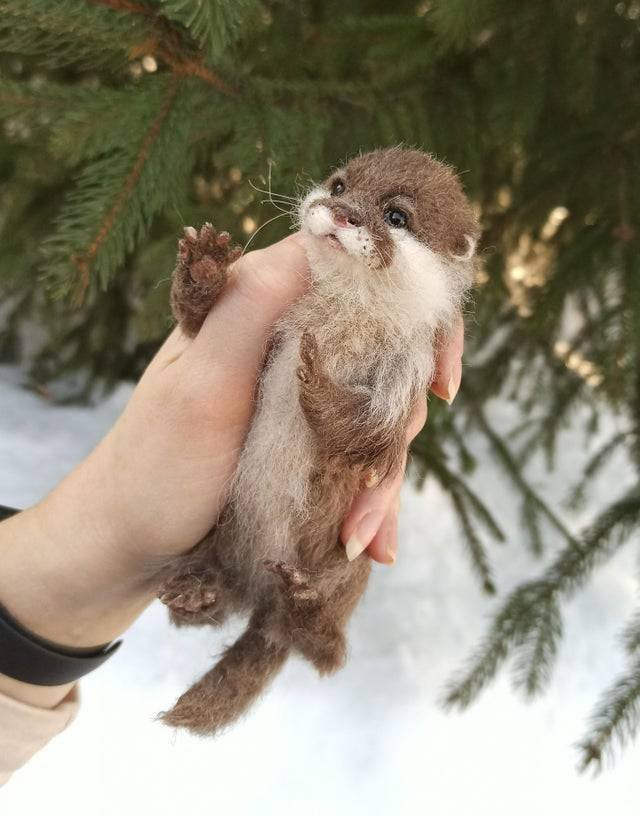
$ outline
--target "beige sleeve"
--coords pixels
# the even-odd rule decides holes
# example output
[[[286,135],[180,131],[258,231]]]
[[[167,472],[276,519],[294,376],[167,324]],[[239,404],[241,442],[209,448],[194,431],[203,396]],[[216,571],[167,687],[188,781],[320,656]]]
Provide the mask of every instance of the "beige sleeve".
[[[58,705],[51,709],[41,708],[19,701],[0,693],[0,786],[10,779],[11,774],[22,766],[37,752],[72,722],[79,708],[79,697],[77,684]]]

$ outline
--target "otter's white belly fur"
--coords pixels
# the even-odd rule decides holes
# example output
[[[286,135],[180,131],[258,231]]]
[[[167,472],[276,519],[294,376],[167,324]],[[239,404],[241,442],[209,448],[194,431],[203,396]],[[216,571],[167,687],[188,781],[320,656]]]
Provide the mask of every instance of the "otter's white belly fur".
[[[259,564],[266,558],[287,559],[293,555],[295,544],[291,537],[292,522],[300,522],[306,511],[306,497],[312,460],[313,447],[311,434],[299,404],[296,370],[300,362],[299,354],[300,332],[290,328],[282,338],[263,375],[256,412],[240,458],[232,493],[235,519],[242,541],[250,545],[251,560]]]
[[[236,560],[242,559],[242,571],[254,572],[267,558],[289,560],[296,554],[295,532],[313,509],[308,502],[309,484],[316,443],[299,403],[300,340],[304,330],[315,335],[327,373],[338,383],[358,388],[367,379],[371,387],[371,414],[378,423],[396,424],[406,412],[411,399],[419,392],[425,392],[433,376],[436,332],[449,329],[460,305],[466,280],[456,265],[443,263],[435,254],[405,235],[397,239],[397,259],[384,276],[394,285],[384,286],[376,275],[364,272],[350,256],[328,254],[311,237],[308,250],[313,282],[312,291],[301,299],[276,326],[277,345],[261,378],[257,409],[239,461],[231,495],[238,548]]]

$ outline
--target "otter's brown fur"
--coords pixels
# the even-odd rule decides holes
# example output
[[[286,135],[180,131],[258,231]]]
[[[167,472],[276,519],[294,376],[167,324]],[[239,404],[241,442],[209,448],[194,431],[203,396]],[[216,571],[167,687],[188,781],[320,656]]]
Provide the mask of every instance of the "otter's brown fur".
[[[232,612],[250,616],[247,629],[214,666],[163,715],[165,723],[212,735],[244,713],[293,650],[308,659],[324,674],[336,670],[346,658],[345,626],[366,585],[371,565],[365,553],[350,563],[339,540],[339,527],[371,469],[386,478],[402,468],[408,420],[418,394],[425,391],[433,377],[436,339],[451,326],[473,274],[473,251],[480,230],[453,170],[423,152],[395,148],[358,156],[309,193],[300,203],[299,223],[306,237],[313,287],[276,326],[273,346],[261,377],[257,410],[241,456],[230,499],[216,527],[197,547],[168,566],[160,593],[177,625],[220,623]],[[206,225],[198,232],[188,227],[181,243],[172,286],[173,311],[187,335],[195,334],[225,283],[227,268],[239,253],[229,247],[228,236]],[[389,212],[402,209],[402,229],[392,226]]]

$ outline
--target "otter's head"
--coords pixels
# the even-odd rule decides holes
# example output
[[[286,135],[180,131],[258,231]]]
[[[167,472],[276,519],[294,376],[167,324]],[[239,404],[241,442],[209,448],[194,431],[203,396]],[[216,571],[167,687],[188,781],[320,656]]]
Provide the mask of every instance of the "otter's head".
[[[301,229],[309,236],[314,256],[364,274],[381,270],[411,273],[410,278],[426,274],[437,264],[460,271],[467,267],[470,275],[472,259],[480,232],[477,220],[453,170],[424,152],[398,148],[377,150],[354,158],[309,192],[300,205],[299,218]]]

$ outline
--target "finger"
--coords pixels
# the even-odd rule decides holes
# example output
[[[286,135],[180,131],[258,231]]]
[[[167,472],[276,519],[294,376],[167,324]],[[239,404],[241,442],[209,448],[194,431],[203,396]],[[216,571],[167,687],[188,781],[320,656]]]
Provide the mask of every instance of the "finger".
[[[451,404],[459,389],[462,375],[462,358],[464,343],[464,325],[460,314],[451,333],[439,349],[434,380],[431,385],[431,391],[438,396]]]
[[[368,547],[371,557],[383,563],[393,563],[393,559],[387,551],[387,545],[395,553],[395,535],[396,525],[390,521],[397,513],[400,492],[403,482],[407,456],[405,452],[400,470],[391,479],[386,479],[377,486],[363,489],[356,498],[343,524],[341,531],[341,538],[347,549],[347,555],[351,561]],[[416,401],[407,428],[406,440],[408,445],[424,426],[427,416],[426,396]]]
[[[397,534],[398,520],[399,500],[397,500],[384,518],[381,526],[367,549],[369,556],[374,560],[380,563],[388,565],[395,563],[397,550]]]
[[[428,413],[426,395],[419,398],[414,406],[408,423],[406,439],[408,444],[412,442],[425,425]]]
[[[213,356],[217,362],[242,371],[254,371],[263,361],[266,346],[274,324],[292,304],[309,288],[308,262],[301,235],[296,233],[267,248],[247,253],[234,264],[233,273],[227,286],[206,319],[189,352],[192,357],[200,357],[210,361]]]
[[[176,326],[158,350],[145,371],[152,372],[162,370],[178,360],[184,352],[189,346],[191,341],[182,331],[179,326]]]
[[[397,519],[399,508],[399,495],[404,479],[404,466],[398,477],[393,483],[393,500],[389,510],[384,518],[378,531],[367,548],[368,553],[372,559],[384,564],[393,564],[396,558],[397,546]],[[427,405],[426,398],[422,398],[415,405],[408,425],[406,438],[409,445],[425,424],[427,417]],[[363,501],[365,505],[369,498],[369,494],[364,493]]]
[[[349,560],[353,560],[370,545],[380,529],[387,515],[397,502],[403,481],[406,458],[405,454],[401,467],[396,474],[380,483],[377,487],[363,489],[356,498],[341,528],[341,539],[345,546]]]

